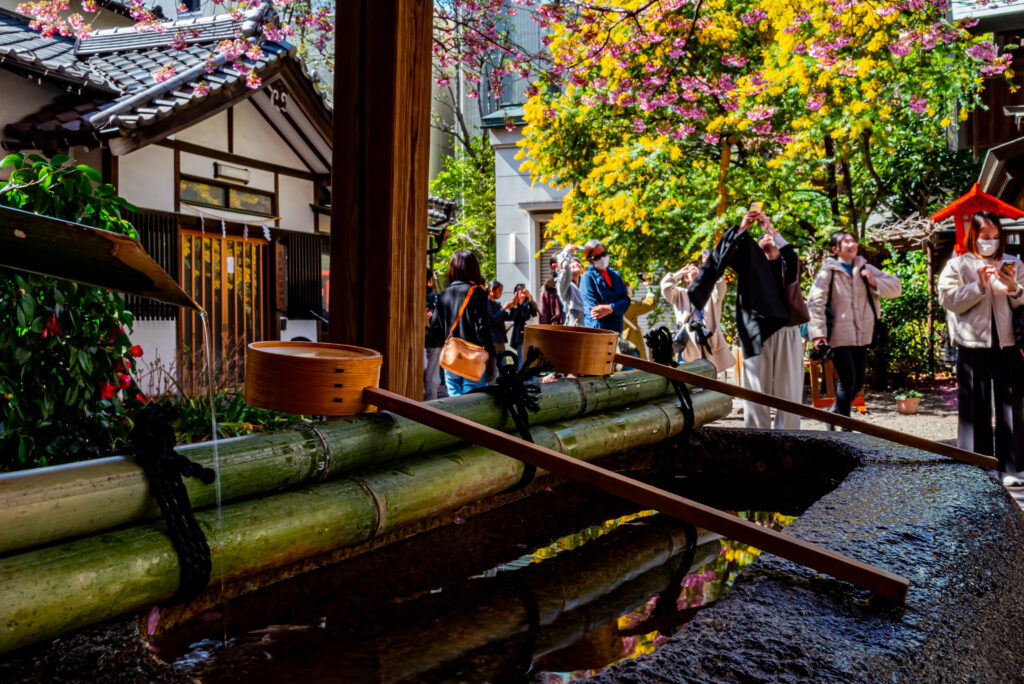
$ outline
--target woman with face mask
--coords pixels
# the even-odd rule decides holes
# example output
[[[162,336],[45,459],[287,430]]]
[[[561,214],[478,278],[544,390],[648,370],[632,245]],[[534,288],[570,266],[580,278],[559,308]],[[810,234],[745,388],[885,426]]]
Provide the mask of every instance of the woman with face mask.
[[[1024,265],[1017,257],[1004,253],[1004,238],[999,216],[984,210],[973,215],[964,235],[965,254],[949,259],[940,275],[938,285],[939,302],[946,309],[949,334],[957,348],[958,414],[958,447],[982,454],[997,456],[1002,483],[1006,486],[1024,486],[1024,396],[1020,375],[1024,365],[1020,351],[1015,344],[1011,310],[1024,304]],[[994,398],[996,425],[993,435],[991,409]]]
[[[590,240],[583,246],[584,258],[590,263],[590,267],[582,275],[579,287],[583,300],[584,326],[614,331],[621,335],[623,324],[623,316],[630,306],[631,300],[625,283],[619,274],[609,267],[609,256],[604,244],[597,240]]]
[[[867,359],[867,350],[873,338],[876,321],[880,313],[879,297],[894,298],[901,294],[902,288],[899,279],[867,263],[866,259],[858,254],[858,242],[851,233],[840,231],[831,236],[830,245],[833,256],[827,259],[817,274],[807,301],[810,318],[808,325],[809,334],[814,348],[830,345],[833,352],[833,363],[838,379],[835,402],[831,410],[848,417],[853,399],[863,386]],[[830,303],[833,314],[833,326],[829,332],[825,309]]]

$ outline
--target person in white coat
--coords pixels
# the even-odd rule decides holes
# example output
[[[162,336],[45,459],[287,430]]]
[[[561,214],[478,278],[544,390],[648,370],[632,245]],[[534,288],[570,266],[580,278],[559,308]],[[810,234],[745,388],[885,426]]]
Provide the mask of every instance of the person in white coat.
[[[802,404],[804,383],[803,344],[798,325],[782,327],[764,342],[760,355],[743,359],[742,385],[746,388]],[[782,292],[785,285],[795,283],[798,276],[799,260],[795,250],[772,226],[767,216],[759,212],[751,212],[741,224],[741,228],[760,222],[767,232],[757,241],[770,265],[774,283],[766,283],[764,287],[776,287]],[[748,428],[773,428],[770,408],[757,402],[744,401],[744,426]],[[774,429],[799,430],[801,425],[800,415],[777,410],[774,421]]]
[[[832,235],[830,246],[834,256],[827,259],[815,278],[807,302],[810,318],[808,329],[813,347],[829,344],[834,351],[833,362],[838,378],[835,402],[831,410],[848,417],[853,399],[863,386],[867,359],[867,350],[873,338],[875,324],[880,313],[880,297],[895,298],[901,294],[902,288],[899,279],[869,264],[858,253],[858,242],[851,233],[840,231]],[[826,317],[826,308],[830,303],[833,314],[833,327],[829,331]]]
[[[1004,253],[1004,235],[998,216],[990,212],[979,212],[973,215],[964,237],[965,253],[949,260],[940,274],[938,288],[939,303],[946,309],[949,334],[957,348],[956,367],[958,386],[958,447],[978,453],[996,456],[1004,486],[1024,486],[1024,388],[1021,383],[1024,364],[1013,332],[1012,309],[1024,305],[1024,265],[1017,257]],[[994,398],[995,430],[993,435],[991,412]]]
[[[660,281],[660,287],[662,294],[673,307],[677,323],[688,331],[688,341],[682,352],[683,359],[688,362],[703,358],[712,362],[718,372],[721,373],[735,364],[735,360],[720,327],[722,304],[726,291],[726,285],[723,279],[716,283],[712,294],[703,310],[697,310],[688,297],[686,286],[693,282],[698,270],[696,265],[690,264],[675,272],[666,274]],[[711,332],[708,347],[702,348],[697,341],[697,335],[690,328],[690,321],[701,317],[705,329]]]
[[[580,246],[569,244],[557,255],[558,267],[555,278],[555,286],[564,314],[564,325],[578,327],[583,326],[584,312],[584,306],[579,284],[583,270],[582,261],[575,255]]]

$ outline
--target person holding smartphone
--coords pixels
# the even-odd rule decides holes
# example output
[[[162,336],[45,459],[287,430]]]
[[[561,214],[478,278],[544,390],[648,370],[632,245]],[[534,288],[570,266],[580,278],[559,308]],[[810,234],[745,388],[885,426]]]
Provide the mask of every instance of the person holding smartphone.
[[[538,307],[524,283],[520,283],[515,286],[513,297],[511,301],[512,321],[512,327],[510,343],[516,352],[520,365],[524,362],[523,354],[524,330],[528,321],[538,314]]]
[[[964,235],[965,253],[950,259],[941,272],[938,283],[938,301],[946,309],[949,334],[957,349],[956,364],[958,387],[958,447],[978,453],[996,456],[1001,479],[1006,487],[1024,487],[1024,387],[1021,383],[1024,361],[1015,341],[1011,309],[1024,305],[1024,265],[1018,257],[1004,253],[1005,239],[999,216],[984,210],[973,215]],[[993,434],[991,411],[995,405],[995,429]]]

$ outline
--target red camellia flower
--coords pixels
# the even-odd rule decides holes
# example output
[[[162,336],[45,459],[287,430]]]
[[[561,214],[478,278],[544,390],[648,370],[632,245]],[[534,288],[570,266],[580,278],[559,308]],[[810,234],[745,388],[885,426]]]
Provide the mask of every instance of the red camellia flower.
[[[118,379],[118,385],[119,389],[123,390],[128,388],[131,384],[132,380],[128,375],[123,374],[119,374]]]
[[[51,314],[51,318],[42,332],[41,335],[43,339],[52,336],[56,336],[62,334],[62,329],[57,319],[56,314]]]
[[[139,358],[143,356],[143,348],[139,345],[134,345],[130,348],[129,352],[133,358]]]
[[[137,393],[139,394],[136,394],[135,399],[140,402],[145,403],[148,401],[147,397],[141,393]]]
[[[99,382],[100,393],[100,397],[102,400],[111,399],[115,394],[117,390],[117,386],[110,382]]]
[[[126,365],[123,359],[118,359],[115,363],[113,367],[114,372],[123,373],[127,371]]]

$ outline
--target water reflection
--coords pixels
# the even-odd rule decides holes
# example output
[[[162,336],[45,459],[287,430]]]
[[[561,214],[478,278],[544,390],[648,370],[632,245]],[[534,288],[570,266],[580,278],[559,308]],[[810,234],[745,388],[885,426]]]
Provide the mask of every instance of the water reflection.
[[[589,676],[616,662],[652,651],[702,608],[717,599],[759,551],[703,531],[695,531],[650,510],[612,519],[563,538],[487,572],[410,596],[390,596],[360,608],[356,598],[325,609],[326,615],[311,625],[269,625],[228,641],[200,640],[174,661],[176,667],[207,682],[247,681],[468,682],[501,681],[565,682]],[[778,530],[796,518],[776,513],[740,513],[744,517]]]

